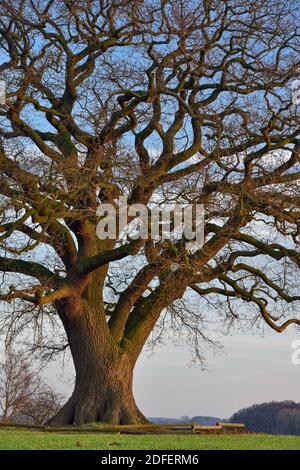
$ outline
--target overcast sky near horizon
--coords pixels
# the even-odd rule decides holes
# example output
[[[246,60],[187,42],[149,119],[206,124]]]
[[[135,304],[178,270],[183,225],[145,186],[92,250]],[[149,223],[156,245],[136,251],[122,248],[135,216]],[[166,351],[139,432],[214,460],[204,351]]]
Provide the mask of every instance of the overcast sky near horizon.
[[[183,416],[208,415],[224,418],[230,417],[235,411],[253,404],[269,401],[293,400],[300,403],[300,365],[296,366],[292,363],[291,358],[293,351],[291,345],[293,341],[300,340],[300,332],[292,328],[282,335],[270,332],[264,337],[237,332],[228,337],[221,338],[225,349],[215,355],[211,352],[207,354],[208,371],[202,371],[200,367],[189,365],[191,357],[187,348],[175,346],[171,343],[157,347],[151,356],[145,351],[141,356],[135,370],[135,395],[137,403],[146,416],[151,417],[161,416],[169,418]],[[71,392],[71,384],[67,385],[66,380],[58,377],[58,366],[52,365],[47,374],[48,380],[60,390],[68,394]],[[66,366],[64,377],[71,371],[71,364]]]

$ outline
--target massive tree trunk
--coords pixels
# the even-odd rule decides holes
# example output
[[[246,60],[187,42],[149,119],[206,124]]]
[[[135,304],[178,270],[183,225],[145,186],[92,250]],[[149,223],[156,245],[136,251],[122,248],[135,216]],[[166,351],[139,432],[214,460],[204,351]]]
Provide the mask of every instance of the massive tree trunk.
[[[133,369],[128,358],[124,355],[118,362],[108,361],[108,357],[104,357],[100,354],[95,354],[93,358],[93,362],[80,366],[83,370],[77,376],[74,390],[70,399],[60,411],[57,416],[51,420],[51,424],[58,425],[69,424],[80,425],[85,423],[98,422],[117,424],[125,424],[142,423],[147,421],[137,407],[133,395],[132,387]],[[78,365],[74,360],[76,369]]]
[[[137,407],[133,395],[133,372],[135,360],[131,358],[129,353],[121,345],[117,345],[111,335],[106,321],[100,309],[92,309],[85,300],[75,298],[66,300],[58,308],[68,339],[76,373],[75,387],[72,396],[60,411],[49,423],[55,425],[71,424],[78,425],[95,421],[117,424],[143,423],[147,421]]]

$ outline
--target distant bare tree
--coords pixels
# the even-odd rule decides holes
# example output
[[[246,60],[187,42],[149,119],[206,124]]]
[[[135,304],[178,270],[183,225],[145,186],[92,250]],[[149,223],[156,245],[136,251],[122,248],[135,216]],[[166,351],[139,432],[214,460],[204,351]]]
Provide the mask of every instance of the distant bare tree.
[[[36,424],[41,424],[45,422],[55,415],[59,408],[61,403],[61,397],[50,387],[44,383],[38,373],[34,370],[29,362],[21,351],[16,352],[11,346],[6,351],[3,362],[0,365],[0,409],[2,413],[1,420],[7,422],[30,422]]]
[[[7,421],[14,421],[22,408],[25,402],[29,400],[33,390],[34,377],[30,369],[29,363],[25,358],[23,354],[19,352],[15,352],[11,347],[6,352],[3,362],[0,365],[0,405],[2,413],[2,420]]]
[[[50,419],[56,415],[61,407],[62,403],[62,396],[60,395],[48,385],[41,383],[36,391],[30,396],[28,400],[24,401],[23,405],[20,410],[18,415],[16,417],[17,421],[25,420],[27,422],[31,422],[35,424],[43,424],[47,423]]]

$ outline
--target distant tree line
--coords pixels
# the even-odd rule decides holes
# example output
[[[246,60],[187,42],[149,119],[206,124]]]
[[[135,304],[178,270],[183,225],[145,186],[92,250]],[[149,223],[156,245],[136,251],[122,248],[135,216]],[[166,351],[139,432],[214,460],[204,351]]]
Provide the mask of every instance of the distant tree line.
[[[161,424],[167,423],[172,424],[178,424],[195,423],[201,425],[214,425],[218,422],[222,421],[220,418],[208,416],[195,416],[191,417],[187,416],[183,416],[179,418],[152,417],[150,417],[149,420],[154,423]]]
[[[281,402],[273,402],[253,405],[253,406],[240,410],[231,417],[231,422],[241,422],[245,424],[248,430],[255,432],[261,432],[271,434],[281,434],[300,435],[300,403],[296,403],[292,401],[285,401]]]

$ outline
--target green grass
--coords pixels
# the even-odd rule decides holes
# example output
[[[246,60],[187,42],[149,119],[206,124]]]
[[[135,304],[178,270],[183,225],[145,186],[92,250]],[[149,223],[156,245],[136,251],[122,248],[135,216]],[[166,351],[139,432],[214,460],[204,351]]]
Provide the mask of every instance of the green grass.
[[[52,450],[56,449],[61,450],[140,450],[215,450],[300,450],[300,437],[284,436],[252,435],[229,435],[225,436],[219,435],[147,435],[103,434],[76,434],[52,433],[24,430],[4,429],[0,431],[0,450]]]

